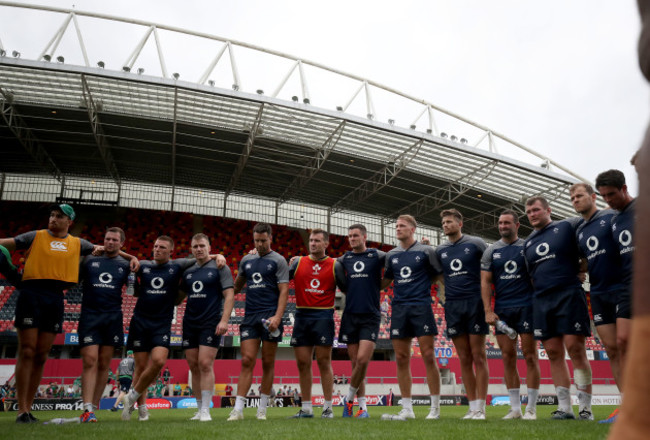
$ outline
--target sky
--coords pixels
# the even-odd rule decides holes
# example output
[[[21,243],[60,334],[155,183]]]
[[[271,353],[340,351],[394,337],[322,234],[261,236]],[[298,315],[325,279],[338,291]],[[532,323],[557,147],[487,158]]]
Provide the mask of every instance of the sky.
[[[625,172],[633,196],[637,191],[636,174],[628,162],[641,143],[649,118],[649,87],[638,69],[637,46],[640,24],[635,1],[573,0],[552,0],[541,2],[465,0],[339,1],[290,1],[110,0],[39,1],[43,4],[149,21],[233,39],[311,60],[379,83],[434,104],[494,130],[546,156],[593,182],[598,172],[615,167]],[[8,53],[16,47],[26,58],[35,59],[65,17],[0,7],[0,40]],[[79,20],[93,66],[97,59],[107,59],[107,68],[119,69],[145,31],[124,24],[100,33],[103,25],[90,20]],[[220,45],[186,42],[163,37],[170,72],[179,71],[183,80],[196,81]],[[256,69],[255,62],[240,51],[242,80],[251,89],[272,90],[289,65]],[[353,92],[349,85],[331,85],[323,75],[314,74],[309,85],[313,105],[333,108],[327,97],[334,88]],[[396,124],[407,128],[416,115],[376,96],[377,120],[396,119]],[[149,46],[135,66],[143,65],[147,74],[161,75],[153,57],[153,46]],[[73,53],[74,34],[67,35],[59,47],[69,63],[80,63],[81,58]],[[214,72],[222,81],[229,82],[227,67],[220,67]],[[499,149],[499,153],[516,158],[514,151]],[[458,133],[459,137],[472,138],[476,133]]]

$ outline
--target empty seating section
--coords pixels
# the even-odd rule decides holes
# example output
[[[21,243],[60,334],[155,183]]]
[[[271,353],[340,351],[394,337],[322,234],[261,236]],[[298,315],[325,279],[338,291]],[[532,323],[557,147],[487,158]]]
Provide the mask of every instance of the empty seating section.
[[[252,233],[254,222],[227,218],[202,216],[197,218],[188,213],[120,208],[84,207],[78,210],[79,217],[73,228],[73,233],[97,244],[102,244],[105,230],[110,226],[118,226],[124,229],[127,237],[125,251],[142,259],[150,259],[155,238],[161,235],[170,235],[175,241],[173,258],[188,257],[191,253],[191,236],[200,231],[211,237],[212,253],[220,253],[225,256],[233,276],[237,277],[239,261],[254,247]],[[46,227],[47,217],[47,204],[12,202],[1,202],[0,207],[0,237],[8,237],[32,230]],[[308,254],[307,244],[299,231],[285,226],[273,225],[273,249],[288,259],[294,256]],[[18,292],[0,276],[0,332],[14,330],[13,323]],[[77,330],[81,306],[82,291],[78,285],[66,292],[65,302],[64,332],[73,332]],[[446,337],[446,325],[443,308],[437,298],[435,285],[432,289],[432,307],[439,333],[435,340],[436,347],[452,347],[452,341]],[[228,335],[239,336],[239,325],[244,317],[246,289],[235,297],[235,306],[229,321]],[[291,281],[289,299],[283,319],[284,336],[292,334],[295,315],[295,298]],[[346,237],[331,234],[328,255],[338,257],[349,249]],[[124,288],[122,309],[124,327],[127,332],[137,298],[127,295]],[[172,328],[173,333],[180,334],[185,310],[185,302],[176,308]],[[382,321],[379,338],[389,338],[390,320]],[[591,337],[587,339],[587,349],[604,350],[597,338]],[[13,254],[14,264],[23,266],[25,253],[21,251]],[[387,252],[392,246],[368,241],[368,247],[375,247]],[[337,334],[340,327],[341,310],[335,312],[335,322]],[[392,299],[392,288],[388,288],[382,295],[382,302],[385,296]],[[488,346],[496,345],[490,340]]]

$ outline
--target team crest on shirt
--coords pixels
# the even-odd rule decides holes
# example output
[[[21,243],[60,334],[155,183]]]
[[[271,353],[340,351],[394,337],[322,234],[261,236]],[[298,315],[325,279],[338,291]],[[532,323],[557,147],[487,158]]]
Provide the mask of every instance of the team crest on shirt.
[[[267,265],[267,270],[271,270],[272,269],[272,265],[270,264]]]
[[[320,270],[321,270],[321,266],[319,264],[315,264],[313,267],[313,275],[318,275]]]
[[[147,274],[151,272],[151,269],[149,267],[145,267],[143,270],[143,273]]]
[[[416,262],[419,262],[421,260],[420,256],[416,256],[415,259]]]
[[[398,258],[393,258],[392,261],[393,264],[398,264],[399,261]]]
[[[170,275],[171,274],[175,273],[174,272],[174,271],[171,267],[169,270]]]
[[[553,231],[556,235],[559,231],[559,230],[556,226],[553,230]]]
[[[251,264],[249,263],[245,265],[245,269],[251,269]]]
[[[441,254],[441,258],[446,258],[448,257],[447,252],[444,252]]]
[[[208,343],[212,343],[213,339],[212,336],[208,336],[210,337],[207,337],[207,341]]]
[[[210,279],[213,275],[213,272],[209,271],[211,272],[208,272],[208,276]]]
[[[117,335],[115,335],[114,338],[113,337],[115,343],[119,342],[119,336]]]
[[[123,268],[119,267],[121,268],[118,268],[118,272],[121,273],[125,272],[124,271]]]
[[[167,342],[169,338],[168,335],[164,335],[162,338],[162,340],[166,342],[166,340]]]
[[[373,257],[373,253],[371,252],[370,251],[367,255],[368,258],[372,258]]]
[[[522,324],[523,328],[527,330],[529,329],[530,325],[527,321],[524,321]]]
[[[576,330],[576,331],[580,331],[581,329],[581,324],[577,322],[574,325],[574,326]]]
[[[474,329],[477,333],[480,329],[480,326],[477,324],[475,324]]]
[[[465,255],[466,254],[469,254],[471,252],[469,248],[466,247],[464,250]]]
[[[100,267],[100,263],[98,262],[93,262],[91,266],[94,267],[98,268]]]
[[[423,330],[426,332],[430,331],[429,330],[429,326],[425,324],[423,327]]]
[[[606,226],[606,222],[605,220],[601,220],[599,223],[600,226],[602,227]]]
[[[190,272],[186,277],[186,279],[190,280],[191,278],[192,280],[192,275]]]

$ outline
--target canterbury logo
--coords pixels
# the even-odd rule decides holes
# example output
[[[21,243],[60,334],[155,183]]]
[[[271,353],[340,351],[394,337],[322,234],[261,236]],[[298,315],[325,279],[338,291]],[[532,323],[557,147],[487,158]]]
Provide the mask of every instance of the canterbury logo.
[[[67,245],[65,242],[57,241],[54,241],[50,242],[50,249],[53,251],[61,251],[66,252],[67,250]]]

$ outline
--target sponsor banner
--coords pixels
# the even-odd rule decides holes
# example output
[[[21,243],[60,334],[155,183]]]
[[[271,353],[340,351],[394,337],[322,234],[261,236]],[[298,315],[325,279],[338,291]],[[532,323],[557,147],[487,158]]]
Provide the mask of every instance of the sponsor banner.
[[[447,406],[452,406],[467,405],[469,404],[466,396],[458,395],[440,395],[440,405]],[[412,404],[416,406],[430,406],[431,402],[430,396],[412,396]],[[402,405],[402,400],[401,396],[395,396],[395,405]]]
[[[173,407],[174,408],[185,409],[194,408],[194,409],[198,408],[197,404],[196,399],[192,397],[193,398],[183,398],[176,401],[172,401]],[[214,408],[214,404],[213,401],[210,401],[210,408]]]
[[[597,405],[610,405],[621,406],[621,395],[592,395],[592,405],[596,406]],[[571,397],[573,406],[579,404],[577,396],[573,395]]]
[[[501,359],[502,357],[502,353],[500,349],[496,348],[486,348],[486,354],[488,359]]]
[[[65,333],[64,335],[64,339],[63,344],[66,345],[79,345],[79,337],[78,333]],[[129,334],[125,333],[124,336],[123,344],[126,345],[128,335]]]
[[[538,349],[538,356],[540,360],[547,360],[549,359],[545,349]],[[595,360],[594,350],[586,350],[586,352],[588,360]],[[566,360],[570,360],[570,358],[568,354],[569,353],[565,351],[565,358]]]
[[[493,396],[492,395],[490,404],[493,406],[502,406],[509,405],[510,401],[509,396]]]
[[[538,405],[557,405],[558,403],[557,396],[555,395],[538,395],[537,402]],[[527,404],[528,400],[527,394],[521,398],[523,404]]]
[[[172,334],[170,340],[170,346],[181,346],[182,344],[182,335],[180,334]]]
[[[196,399],[189,397],[165,397],[163,398],[148,398],[146,401],[148,409],[157,409],[188,408],[196,408]],[[103,398],[100,402],[100,410],[107,410],[112,408],[115,403],[116,398]],[[124,408],[122,402],[118,407],[120,409]],[[213,401],[211,402],[210,407],[214,407]]]
[[[283,396],[285,397],[277,397],[273,398],[273,406],[278,407],[287,407],[294,406],[294,401],[293,397]],[[221,408],[227,408],[235,406],[236,396],[221,396]],[[245,407],[259,407],[260,401],[260,396],[247,396],[245,404]]]
[[[367,405],[372,406],[386,406],[386,395],[366,395],[366,401]],[[332,396],[332,406],[343,406],[343,396],[337,395]],[[312,396],[312,405],[318,406],[322,406],[324,403],[324,396]],[[358,401],[355,396],[354,403],[356,405],[358,405]]]
[[[57,411],[64,410],[83,411],[83,401],[80,399],[67,399],[35,399],[31,408],[32,411]],[[4,402],[4,411],[18,411],[18,404],[17,400],[6,399]]]
[[[596,352],[595,353],[594,351],[596,360],[609,360],[609,358],[606,352],[607,351],[598,351]]]

